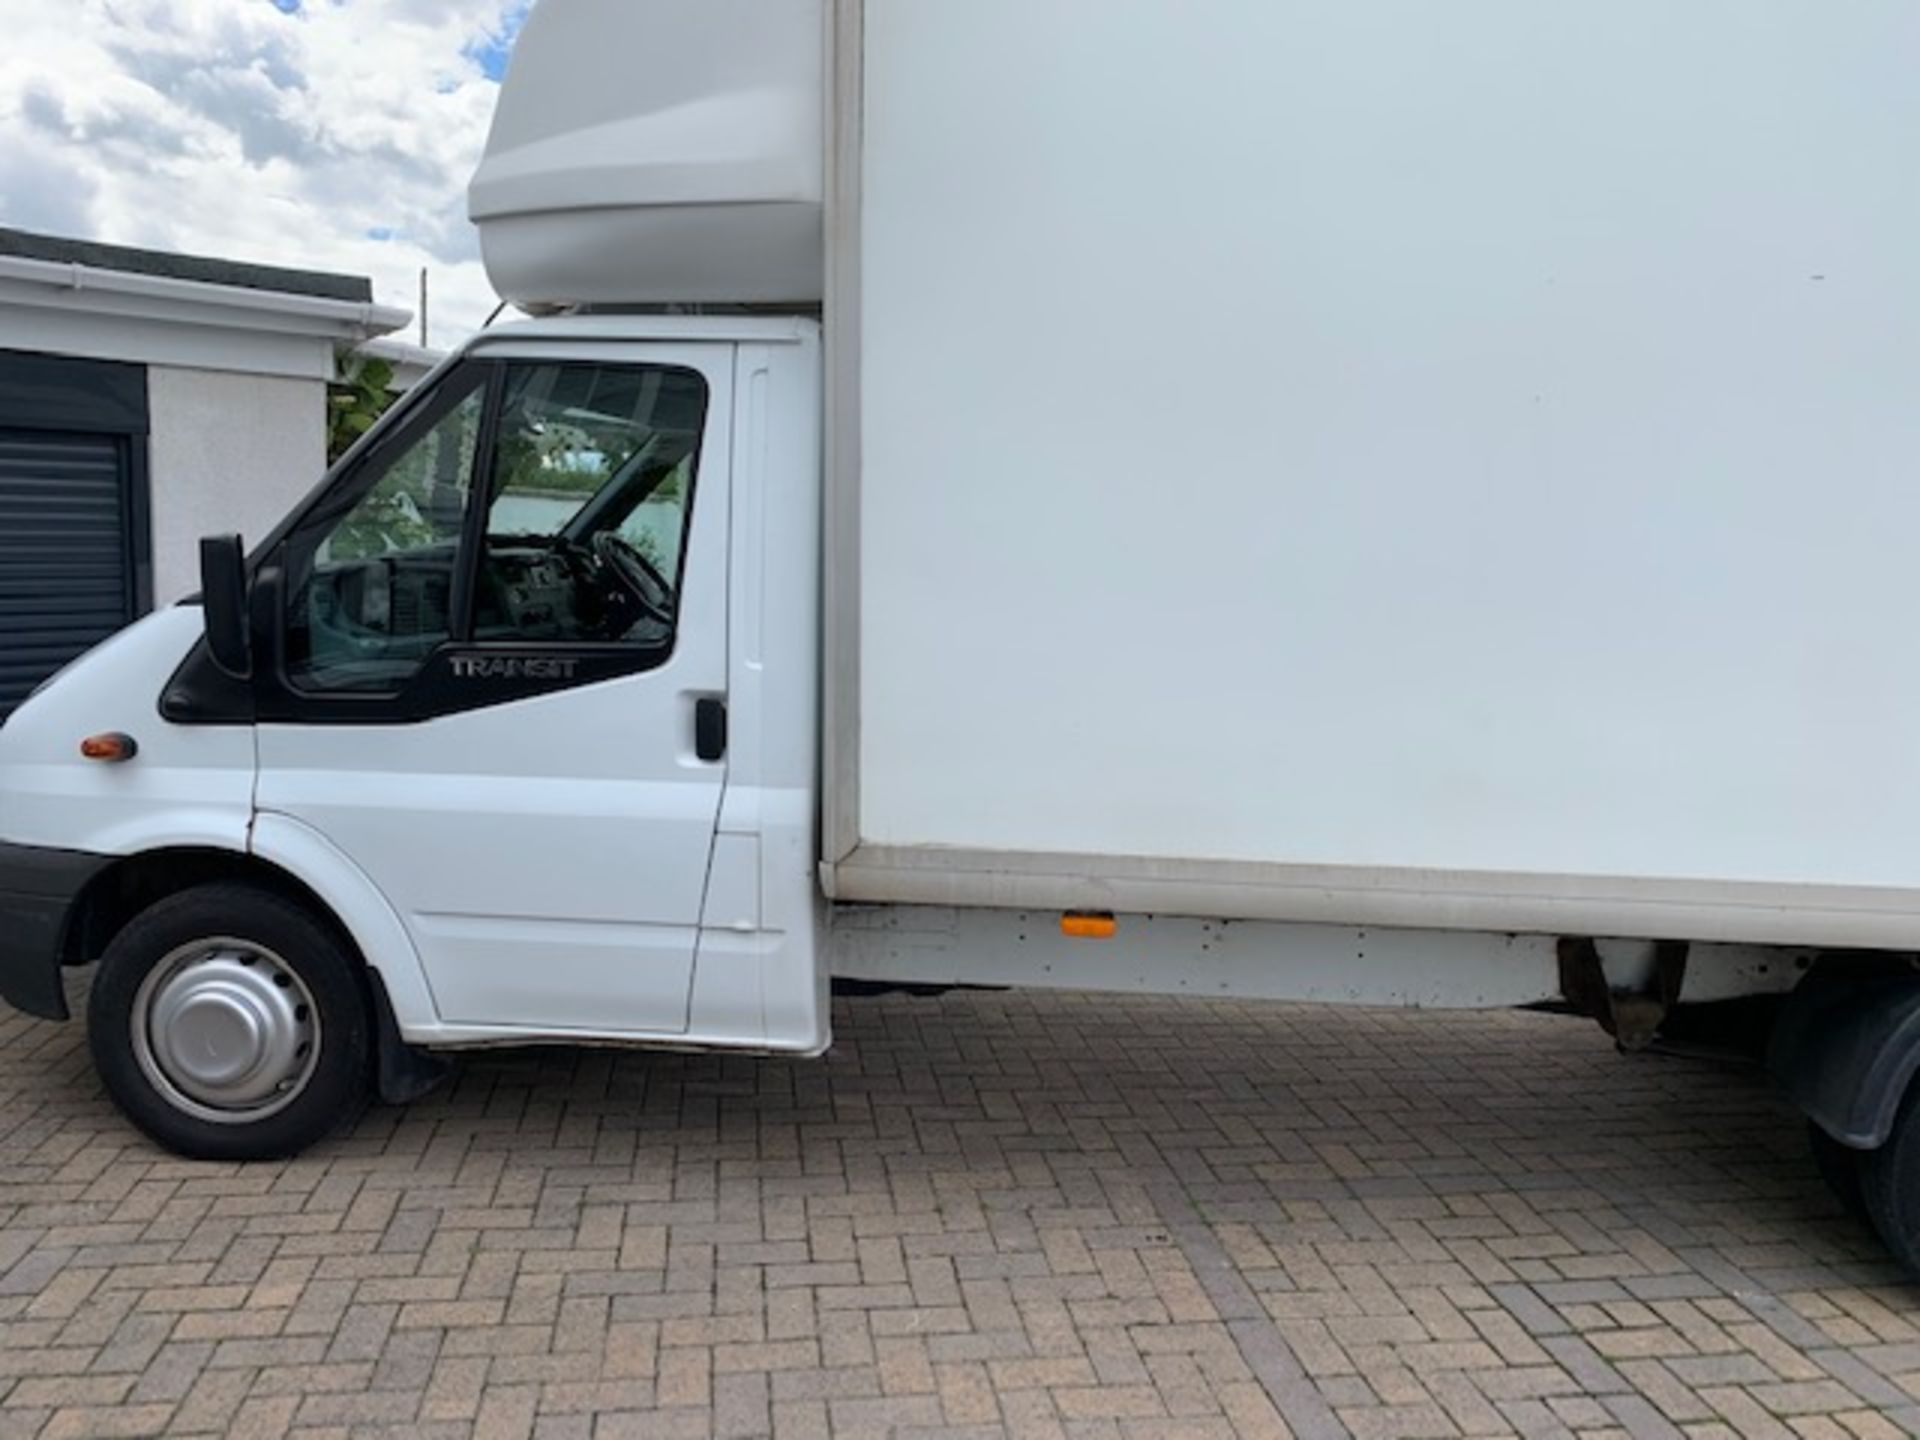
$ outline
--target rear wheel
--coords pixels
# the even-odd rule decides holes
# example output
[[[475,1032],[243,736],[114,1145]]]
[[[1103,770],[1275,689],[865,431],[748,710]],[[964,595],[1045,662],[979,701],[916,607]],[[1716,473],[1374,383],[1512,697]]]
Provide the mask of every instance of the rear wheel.
[[[106,950],[93,983],[87,1023],[95,1064],[111,1096],[132,1122],[166,1148],[193,1158],[236,1160],[285,1157],[321,1139],[363,1104],[369,1091],[371,1040],[369,1010],[356,959],[329,929],[297,904],[246,884],[214,884],[187,891],[157,903],[131,921]]]
[[[1861,1188],[1867,1215],[1887,1247],[1909,1272],[1920,1277],[1920,1109],[1915,1108],[1920,1089],[1910,1089],[1884,1146],[1862,1155],[1860,1163]]]

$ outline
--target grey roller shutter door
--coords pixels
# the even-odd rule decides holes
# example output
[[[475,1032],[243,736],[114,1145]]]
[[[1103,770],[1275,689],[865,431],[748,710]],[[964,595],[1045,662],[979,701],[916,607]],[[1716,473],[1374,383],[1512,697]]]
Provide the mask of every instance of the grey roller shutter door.
[[[17,705],[39,682],[80,653],[131,621],[138,612],[134,559],[132,490],[128,439],[124,436],[0,428],[0,717]]]

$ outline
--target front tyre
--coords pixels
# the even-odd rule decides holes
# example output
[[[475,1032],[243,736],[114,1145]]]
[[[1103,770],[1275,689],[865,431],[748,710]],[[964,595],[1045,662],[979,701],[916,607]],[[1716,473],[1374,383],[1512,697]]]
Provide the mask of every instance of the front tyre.
[[[337,936],[304,909],[272,893],[243,884],[219,883],[188,890],[154,904],[126,926],[104,953],[93,983],[88,1014],[89,1040],[97,1070],[114,1102],[139,1129],[173,1152],[198,1159],[245,1160],[289,1157],[323,1138],[362,1106],[369,1092],[371,1041],[369,1006],[356,959]]]

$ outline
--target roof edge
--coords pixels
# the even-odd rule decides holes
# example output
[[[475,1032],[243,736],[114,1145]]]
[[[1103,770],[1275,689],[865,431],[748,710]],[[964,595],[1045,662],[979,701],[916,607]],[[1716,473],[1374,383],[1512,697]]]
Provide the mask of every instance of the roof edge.
[[[26,287],[29,294],[45,290],[40,303],[58,306],[70,301],[94,310],[137,312],[145,317],[240,328],[282,328],[301,333],[334,334],[344,339],[364,339],[398,330],[412,319],[412,311],[361,300],[341,300],[307,294],[262,289],[0,254],[0,281]],[[18,292],[0,301],[35,303]]]
[[[243,289],[306,296],[349,303],[373,303],[372,282],[364,276],[309,270],[140,248],[0,227],[0,256],[86,266],[92,269],[206,283]]]

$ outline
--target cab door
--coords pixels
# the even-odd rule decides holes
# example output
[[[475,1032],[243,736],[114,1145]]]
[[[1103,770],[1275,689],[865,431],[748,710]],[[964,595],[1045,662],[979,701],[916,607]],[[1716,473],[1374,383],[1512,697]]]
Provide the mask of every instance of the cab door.
[[[698,931],[726,772],[720,717],[726,680],[731,354],[728,345],[494,345],[450,371],[291,527],[268,569],[277,625],[274,662],[258,680],[258,808],[310,824],[363,870],[400,913],[418,949],[443,1024],[610,1036],[685,1032]]]

